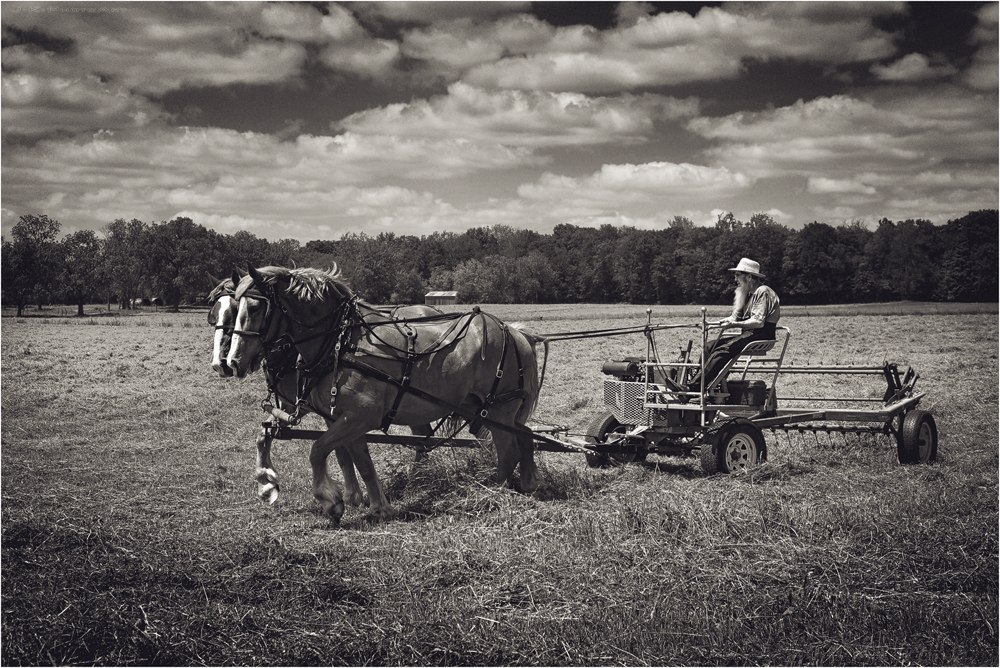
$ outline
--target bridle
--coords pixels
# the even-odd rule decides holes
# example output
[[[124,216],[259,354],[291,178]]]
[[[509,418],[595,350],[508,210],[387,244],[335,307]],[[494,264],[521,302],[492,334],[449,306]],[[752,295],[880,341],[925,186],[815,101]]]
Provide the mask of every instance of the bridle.
[[[341,301],[337,308],[311,323],[304,322],[290,313],[274,285],[259,286],[253,284],[245,290],[238,291],[240,300],[245,297],[263,302],[265,307],[261,332],[234,328],[233,333],[241,336],[258,338],[261,343],[268,379],[268,397],[264,403],[269,402],[272,396],[281,396],[278,386],[286,370],[284,363],[288,358],[287,352],[311,340],[324,338],[313,361],[307,362],[300,354],[295,366],[297,377],[297,388],[293,418],[298,419],[303,406],[323,417],[331,418],[330,414],[308,403],[308,397],[326,375],[336,372],[342,347],[347,343],[358,313],[357,308],[358,298],[354,295]],[[315,333],[296,339],[291,333],[290,322],[302,330],[320,330]],[[272,374],[270,361],[280,354],[281,360]],[[331,390],[332,397],[331,406],[335,401],[337,388],[335,382]]]

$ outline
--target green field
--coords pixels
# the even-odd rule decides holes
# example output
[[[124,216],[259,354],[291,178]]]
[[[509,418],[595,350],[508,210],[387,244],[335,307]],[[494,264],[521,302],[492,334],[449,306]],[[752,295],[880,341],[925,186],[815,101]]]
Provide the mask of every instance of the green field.
[[[745,475],[705,477],[696,459],[662,458],[660,468],[634,466],[590,470],[579,454],[538,453],[543,488],[530,497],[492,484],[493,466],[486,451],[439,449],[418,465],[405,447],[371,446],[398,518],[376,523],[360,508],[349,508],[339,527],[332,525],[312,498],[307,441],[278,441],[274,456],[282,487],[278,503],[266,507],[255,496],[253,439],[262,418],[263,377],[222,380],[210,371],[211,334],[203,311],[129,313],[89,306],[83,319],[49,309],[40,317],[2,319],[2,649],[4,665],[511,665],[998,665],[998,322],[995,306],[936,311],[896,304],[894,310],[833,316],[789,310],[781,322],[793,331],[789,363],[878,364],[886,359],[914,367],[941,436],[937,463],[900,467],[889,439],[767,433],[770,461]],[[535,423],[565,425],[578,434],[602,408],[603,361],[646,352],[641,335],[553,343]],[[541,334],[643,323],[644,306],[484,306]],[[653,307],[658,322],[696,322],[695,307]],[[816,392],[866,391],[830,377],[815,381]],[[665,332],[660,345],[670,349],[685,342]]]

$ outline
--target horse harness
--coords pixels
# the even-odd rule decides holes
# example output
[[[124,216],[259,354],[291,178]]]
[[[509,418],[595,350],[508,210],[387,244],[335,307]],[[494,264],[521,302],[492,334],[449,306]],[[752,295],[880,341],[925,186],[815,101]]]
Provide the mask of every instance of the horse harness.
[[[277,388],[289,368],[288,361],[292,347],[323,336],[320,353],[308,364],[300,354],[295,365],[297,376],[297,392],[292,420],[297,421],[305,407],[330,421],[337,401],[337,379],[341,365],[398,388],[393,404],[380,425],[381,431],[387,431],[394,419],[404,395],[408,393],[446,408],[465,419],[474,432],[481,425],[511,428],[488,418],[489,409],[495,404],[525,398],[523,362],[517,344],[513,345],[518,371],[518,389],[498,394],[511,337],[508,326],[493,315],[481,311],[478,306],[466,314],[443,314],[400,319],[361,302],[355,295],[345,299],[339,307],[313,324],[302,323],[291,316],[272,285],[267,295],[254,288],[243,293],[266,303],[265,320],[267,333],[233,330],[241,335],[259,337],[264,348],[265,366],[269,395],[284,399]],[[482,402],[478,415],[447,402],[411,385],[412,370],[416,361],[456,343],[466,336],[476,315],[494,320],[502,332],[501,352],[491,389]],[[448,321],[455,322],[423,351],[417,351],[417,332],[410,324]],[[306,329],[318,329],[329,320],[332,326],[295,341],[288,332],[275,338],[280,325],[274,317],[273,304],[277,304],[283,317]],[[324,378],[333,374],[329,412],[309,404],[308,397]],[[361,360],[362,355],[402,362],[402,367],[399,379]],[[393,325],[405,339],[405,347],[396,346],[377,333],[376,328]],[[359,347],[363,331],[389,349],[389,353]],[[485,361],[488,328],[484,328],[482,354]],[[381,320],[369,322],[374,317]],[[362,307],[369,312],[362,314]]]

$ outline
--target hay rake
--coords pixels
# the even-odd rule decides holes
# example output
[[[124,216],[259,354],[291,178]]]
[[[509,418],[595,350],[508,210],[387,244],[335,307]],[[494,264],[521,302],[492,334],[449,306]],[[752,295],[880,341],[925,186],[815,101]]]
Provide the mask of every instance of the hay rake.
[[[937,457],[937,426],[931,413],[916,408],[924,394],[913,391],[919,375],[912,369],[888,362],[875,366],[826,365],[798,366],[784,363],[792,332],[785,326],[778,327],[776,340],[753,342],[714,379],[702,384],[701,392],[684,391],[684,380],[693,369],[704,379],[704,355],[693,361],[690,342],[674,361],[663,361],[658,354],[654,332],[673,327],[652,325],[651,311],[647,310],[647,356],[605,363],[605,413],[597,417],[588,429],[588,463],[593,466],[642,461],[649,455],[699,455],[705,473],[731,473],[767,460],[767,444],[762,431],[784,432],[791,443],[791,436],[812,437],[820,448],[822,434],[833,449],[835,436],[847,444],[852,433],[860,446],[895,439],[899,463],[929,463]],[[779,396],[778,387],[792,375],[884,378],[885,389],[880,396],[846,396],[842,388],[835,396]],[[703,351],[714,324],[708,322],[703,307],[700,323],[674,326],[700,329]]]

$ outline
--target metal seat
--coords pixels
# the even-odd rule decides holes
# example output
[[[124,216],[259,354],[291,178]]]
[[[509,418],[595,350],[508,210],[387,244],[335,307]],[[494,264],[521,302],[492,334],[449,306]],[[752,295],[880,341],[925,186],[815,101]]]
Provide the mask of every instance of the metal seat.
[[[711,391],[711,389],[724,382],[734,364],[742,358],[746,357],[761,356],[765,355],[773,349],[777,342],[776,340],[760,340],[750,342],[741,352],[738,356],[729,361],[712,382],[705,385],[706,391]],[[723,390],[725,394],[725,387]]]

